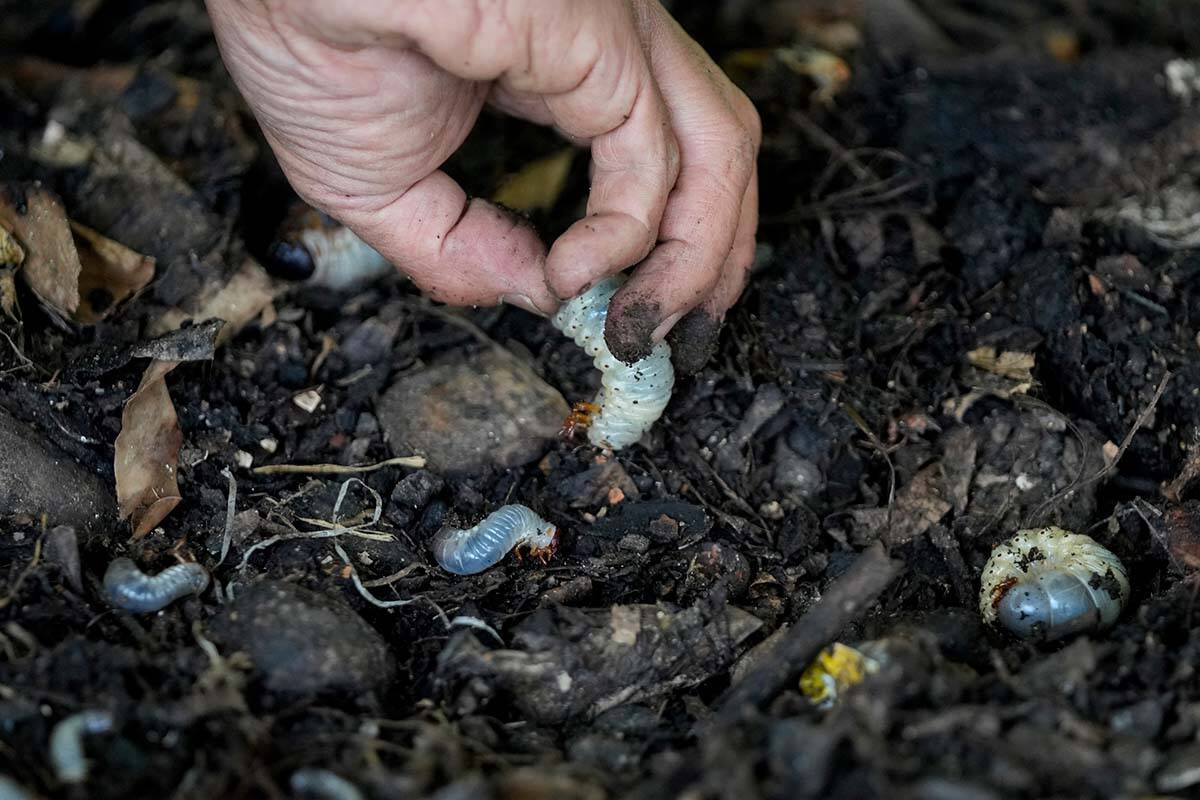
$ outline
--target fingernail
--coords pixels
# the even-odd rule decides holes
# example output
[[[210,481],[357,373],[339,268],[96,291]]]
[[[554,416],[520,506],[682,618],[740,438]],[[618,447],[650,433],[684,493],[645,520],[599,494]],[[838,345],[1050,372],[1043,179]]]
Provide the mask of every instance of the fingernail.
[[[685,312],[678,312],[665,318],[655,329],[652,334],[651,339],[656,343],[663,340],[667,334],[683,316]]]
[[[546,316],[545,312],[538,308],[528,296],[517,294],[505,294],[500,297],[501,302],[510,305],[521,308],[539,316]]]

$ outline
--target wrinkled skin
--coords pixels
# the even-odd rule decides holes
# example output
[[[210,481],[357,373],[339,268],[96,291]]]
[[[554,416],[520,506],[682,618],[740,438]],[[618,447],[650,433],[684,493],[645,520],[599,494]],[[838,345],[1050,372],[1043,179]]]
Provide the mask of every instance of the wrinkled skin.
[[[601,278],[636,264],[632,278],[612,303],[606,338],[619,358],[636,356],[693,309],[691,330],[715,336],[717,324],[741,292],[753,256],[757,211],[756,155],[760,140],[759,119],[751,104],[655,0],[206,0],[225,62],[262,126],[290,182],[305,200],[351,227],[435,299],[460,306],[509,302],[545,315]],[[485,103],[557,130],[592,149],[592,182],[586,215],[547,248],[530,228],[484,200],[470,198],[440,167],[465,139]]]

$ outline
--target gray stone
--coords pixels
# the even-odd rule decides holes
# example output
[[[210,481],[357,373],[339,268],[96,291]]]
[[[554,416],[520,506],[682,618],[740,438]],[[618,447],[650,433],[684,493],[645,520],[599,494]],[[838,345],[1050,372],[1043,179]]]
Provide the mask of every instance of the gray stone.
[[[103,481],[45,440],[41,434],[0,411],[0,451],[6,455],[0,462],[0,507],[7,514],[47,515],[50,525],[65,524],[90,532],[98,532],[116,522],[115,492]]]
[[[558,433],[570,409],[559,392],[545,383],[531,368],[503,351],[489,349],[467,360],[440,364],[401,375],[380,401],[376,412],[396,454],[424,454],[432,471],[449,475],[479,474],[489,467],[506,469],[537,460]]]
[[[264,580],[239,590],[234,599],[213,622],[212,635],[227,650],[245,652],[263,675],[267,689],[285,694],[333,691],[355,694],[381,688],[394,676],[394,661],[383,638],[343,602],[284,581]]]

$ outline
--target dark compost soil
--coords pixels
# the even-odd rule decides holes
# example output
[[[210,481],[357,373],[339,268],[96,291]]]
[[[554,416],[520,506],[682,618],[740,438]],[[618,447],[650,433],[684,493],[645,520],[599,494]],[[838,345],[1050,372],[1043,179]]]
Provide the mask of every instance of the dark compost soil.
[[[764,117],[761,243],[753,278],[706,369],[679,384],[667,414],[644,442],[606,460],[580,442],[551,441],[531,464],[464,475],[391,467],[358,475],[383,504],[377,539],[339,539],[377,599],[416,601],[384,610],[363,599],[329,538],[288,539],[244,557],[251,544],[329,518],[346,475],[253,474],[244,464],[363,464],[409,453],[386,439],[377,402],[394,379],[501,345],[574,401],[596,383],[588,359],[547,324],[513,308],[448,313],[423,301],[398,277],[348,295],[294,288],[207,360],[183,364],[167,379],[183,431],[179,506],[149,536],[133,541],[127,523],[78,524],[78,548],[48,545],[48,528],[75,520],[76,493],[52,485],[49,513],[8,516],[0,531],[0,770],[38,797],[286,797],[296,769],[319,766],[352,780],[368,798],[829,797],[975,798],[1189,796],[1200,791],[1200,642],[1194,605],[1198,525],[1188,488],[1200,445],[1200,104],[1168,91],[1164,65],[1200,46],[1200,28],[1186,3],[726,3],[679,9],[681,21],[738,75]],[[146,366],[128,347],[151,338],[150,321],[226,276],[247,252],[260,255],[291,198],[222,69],[201,4],[184,0],[0,3],[9,55],[0,85],[1,175],[9,195],[36,179],[56,191],[71,216],[159,260],[154,284],[95,327],[57,325],[22,283],[15,286],[21,321],[0,316],[0,407],[110,490],[122,410]],[[1088,532],[1126,560],[1133,591],[1115,628],[1049,647],[1020,643],[983,628],[977,609],[978,576],[991,548],[1018,529],[1048,523]],[[878,540],[905,566],[866,608],[835,610],[839,641],[887,640],[897,654],[888,667],[822,710],[800,693],[793,663],[786,681],[736,709],[722,699],[788,633],[801,632],[820,597]],[[549,564],[511,558],[482,575],[453,579],[433,564],[426,543],[446,519],[472,522],[504,502],[526,502],[559,526],[563,540]],[[185,555],[213,568],[217,588],[144,617],[109,610],[98,589],[106,564],[122,554],[155,571]],[[451,167],[478,194],[556,144],[550,133],[488,116]],[[37,155],[49,121],[75,136],[140,143],[180,181]],[[48,762],[50,730],[65,716],[93,707],[114,712],[114,730],[84,740],[91,767],[86,785],[60,786]],[[848,85],[830,87],[813,50],[766,51],[835,30],[856,32]],[[563,196],[533,221],[549,236],[580,212],[587,168],[578,158]],[[340,517],[369,519],[374,496],[351,483]],[[230,480],[238,487],[232,551],[219,567]],[[36,481],[23,455],[0,470],[0,482]],[[309,414],[292,399],[318,386],[322,404]],[[106,82],[98,65],[127,65],[129,80]],[[20,69],[30,55],[78,70]],[[186,114],[173,75],[195,79]]]

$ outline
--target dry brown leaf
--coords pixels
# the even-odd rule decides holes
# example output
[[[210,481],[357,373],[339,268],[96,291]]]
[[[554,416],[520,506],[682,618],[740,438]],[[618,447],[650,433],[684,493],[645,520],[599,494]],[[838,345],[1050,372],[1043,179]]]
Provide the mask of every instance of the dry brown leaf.
[[[179,328],[186,322],[219,319],[226,323],[216,340],[218,345],[226,342],[267,308],[282,289],[254,259],[247,258],[237,272],[232,275],[226,284],[198,300],[192,309],[172,308],[150,323],[148,332],[152,336],[158,336]]]
[[[2,220],[0,220],[0,264],[12,267],[18,266],[24,261],[25,255],[24,250],[12,232]]]
[[[142,290],[155,275],[155,259],[136,252],[78,223],[70,222],[82,268],[78,278],[78,291],[80,303],[74,314],[75,321],[88,325],[95,324],[110,314],[115,307]]]
[[[979,399],[989,396],[1008,399],[1016,395],[1027,394],[1033,386],[1034,380],[1032,373],[1036,360],[1032,353],[1021,351],[998,351],[994,346],[982,346],[967,353],[968,366],[964,368],[960,379],[970,390],[958,398],[950,398],[944,404],[944,410],[962,422],[967,412]]]
[[[142,289],[154,276],[154,261],[86,227],[70,221],[59,199],[39,184],[8,184],[0,195],[0,264],[21,263],[24,280],[47,309],[61,320],[91,325],[100,321],[120,303]],[[13,314],[5,304],[5,313]]]
[[[922,469],[904,486],[898,491],[893,506],[850,510],[849,515],[857,524],[857,528],[851,531],[851,540],[857,544],[865,544],[881,538],[890,545],[899,545],[910,541],[923,534],[933,525],[939,522],[954,506],[946,499],[941,464],[936,463]]]
[[[538,210],[547,211],[553,207],[563,190],[576,152],[575,148],[566,148],[551,155],[532,161],[510,176],[499,186],[492,199],[497,203],[522,212]]]
[[[64,208],[57,197],[39,183],[8,183],[0,193],[0,221],[19,241],[26,253],[21,274],[34,293],[50,311],[64,320],[70,319],[79,305],[78,279],[81,266]]]
[[[1035,358],[1032,353],[1017,351],[1004,351],[998,352],[994,346],[983,346],[967,352],[967,360],[971,365],[989,372],[1020,382],[1032,382],[1032,370],[1035,365]]]
[[[181,362],[153,360],[149,365],[136,392],[127,401],[123,412],[121,431],[116,440],[114,466],[120,519],[129,519],[135,537],[143,536],[155,528],[181,500],[177,479],[178,454],[182,443],[182,434],[175,409],[165,382],[165,376]]]
[[[15,268],[4,267],[0,269],[0,309],[9,320],[16,321],[20,319],[15,276],[16,272]]]

